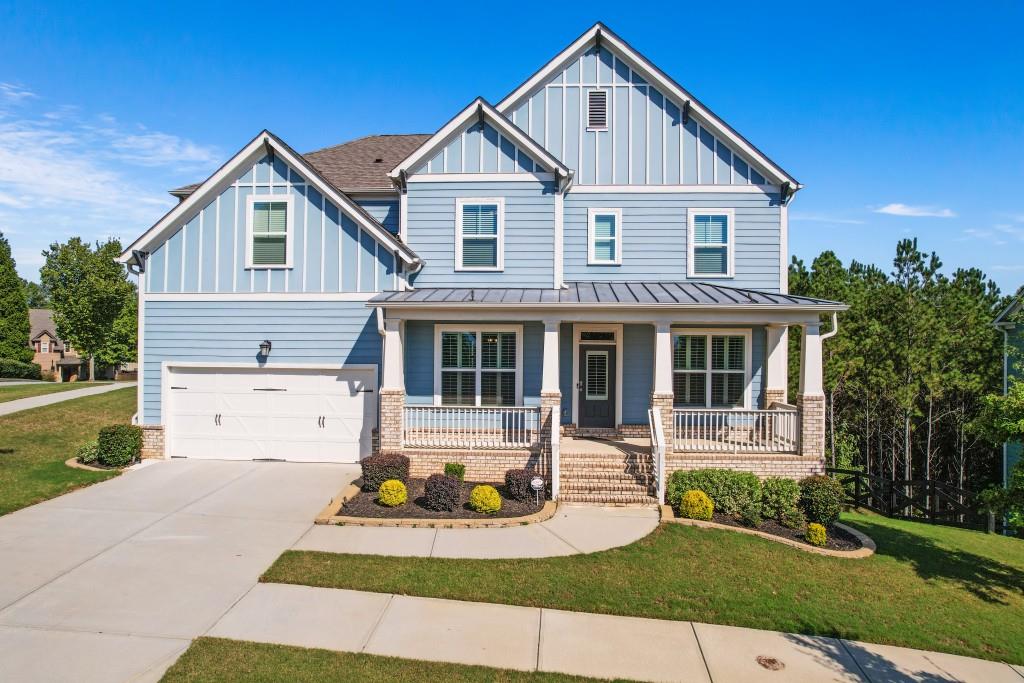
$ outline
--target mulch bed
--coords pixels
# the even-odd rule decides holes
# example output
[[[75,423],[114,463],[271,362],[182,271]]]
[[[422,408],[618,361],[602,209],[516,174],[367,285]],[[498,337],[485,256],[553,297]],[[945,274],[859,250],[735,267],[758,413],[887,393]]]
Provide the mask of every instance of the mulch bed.
[[[464,482],[459,505],[453,511],[435,511],[426,508],[424,493],[425,479],[409,479],[406,483],[408,499],[405,504],[394,508],[381,505],[377,501],[377,492],[360,491],[357,495],[343,505],[337,515],[346,516],[385,519],[484,519],[521,517],[540,512],[545,502],[542,496],[539,506],[533,502],[521,502],[510,498],[503,485],[492,484],[498,491],[502,499],[501,509],[497,513],[491,514],[477,513],[468,506],[469,495],[473,488],[481,482]],[[354,482],[361,486],[362,480]]]
[[[744,524],[731,515],[717,512],[713,514],[713,522],[724,525],[745,528],[753,528],[759,531],[791,540],[813,547],[804,539],[804,530],[792,529],[787,527],[774,520],[765,519],[759,527],[751,527]],[[863,547],[856,537],[837,527],[827,529],[827,542],[824,548],[832,550],[845,551],[852,551]]]

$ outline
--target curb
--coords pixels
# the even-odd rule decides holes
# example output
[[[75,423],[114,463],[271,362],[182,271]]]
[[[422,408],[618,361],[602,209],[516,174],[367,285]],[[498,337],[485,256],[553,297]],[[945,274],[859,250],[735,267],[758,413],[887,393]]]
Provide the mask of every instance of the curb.
[[[111,472],[120,471],[114,469],[94,467],[77,461],[77,457],[72,457],[65,461],[65,465],[72,468],[96,472]]]

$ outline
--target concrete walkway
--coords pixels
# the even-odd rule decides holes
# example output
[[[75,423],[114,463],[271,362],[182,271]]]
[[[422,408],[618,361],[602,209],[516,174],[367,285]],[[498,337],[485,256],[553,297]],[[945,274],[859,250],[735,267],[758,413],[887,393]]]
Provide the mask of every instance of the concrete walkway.
[[[312,550],[339,553],[402,556],[491,559],[508,558],[535,558],[595,552],[629,544],[651,533],[659,524],[659,511],[654,508],[602,507],[579,505],[560,505],[554,517],[544,522],[513,527],[469,529],[446,529],[317,525],[310,529],[294,547],[299,550]]]
[[[703,681],[757,683],[761,681],[930,682],[1024,683],[1024,668],[959,656],[827,638],[696,623],[635,618],[278,584],[258,584],[209,631],[210,636],[426,660],[565,673],[596,677],[656,681]]]
[[[106,385],[52,393],[0,403],[0,416],[8,415],[25,410],[41,407],[83,397],[101,394],[120,389],[136,386],[136,382],[117,382]]]

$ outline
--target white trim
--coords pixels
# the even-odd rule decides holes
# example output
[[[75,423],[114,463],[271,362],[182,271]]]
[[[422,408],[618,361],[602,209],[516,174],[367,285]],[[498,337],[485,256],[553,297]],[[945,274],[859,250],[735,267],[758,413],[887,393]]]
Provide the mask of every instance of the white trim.
[[[671,331],[672,342],[671,351],[674,356],[675,338],[681,336],[706,336],[705,361],[705,369],[701,371],[697,370],[680,372],[704,373],[706,378],[705,383],[705,405],[701,407],[694,406],[693,409],[738,410],[750,410],[752,403],[752,328],[689,328],[672,326]],[[711,341],[711,336],[744,336],[744,342],[744,406],[733,408],[711,407],[712,374],[716,372],[721,373],[736,374],[740,371],[712,370],[711,363],[712,346]],[[674,376],[674,358],[670,365]]]
[[[144,399],[145,373],[145,329],[146,301],[148,297],[146,293],[148,266],[146,258],[139,274],[138,291],[137,332],[137,405],[136,409],[137,421],[139,425],[145,424]]]
[[[463,197],[455,199],[455,256],[454,271],[459,272],[499,272],[504,270],[504,224],[505,202],[504,197]],[[497,234],[495,238],[497,245],[496,266],[490,267],[467,267],[462,264],[463,240],[463,214],[462,207],[467,204],[472,205],[478,204],[482,205],[493,204],[497,206]]]
[[[788,250],[789,232],[788,203],[780,205],[780,253],[779,290],[781,294],[788,294]]]
[[[581,91],[586,93],[586,117],[586,130],[589,132],[607,132],[610,128],[609,103],[611,99],[608,88],[599,85]],[[591,126],[590,103],[592,94],[599,93],[604,93],[605,103],[605,126]],[[600,70],[599,64],[597,69]]]
[[[719,193],[770,194],[779,192],[779,187],[768,185],[626,185],[582,185],[574,184],[568,191],[574,193],[635,193],[639,194],[652,193]]]
[[[410,176],[406,182],[411,183],[422,183],[429,182],[433,183],[444,182],[547,182],[555,180],[555,174],[546,172],[522,172],[520,173],[420,173]]]
[[[442,406],[441,394],[442,382],[442,351],[441,336],[443,332],[469,332],[478,335],[475,351],[475,363],[476,383],[475,406],[481,407],[481,372],[493,370],[482,368],[482,360],[480,335],[485,332],[513,332],[516,336],[515,398],[515,407],[523,407],[523,326],[519,324],[438,324],[434,326],[434,342],[433,375],[434,381],[433,406]],[[469,368],[449,368],[448,371],[470,371]],[[509,372],[497,368],[497,372]]]
[[[572,359],[572,385],[570,390],[571,394],[572,407],[571,411],[572,423],[578,425],[580,368],[579,367],[579,347],[581,343],[598,345],[603,344],[614,345],[616,350],[616,360],[615,375],[616,379],[615,414],[615,428],[622,423],[623,365],[623,324],[619,323],[604,324],[590,323],[573,323]],[[582,342],[581,335],[582,331],[611,331],[615,333],[615,342],[590,341]]]
[[[241,292],[237,293],[149,293],[146,298],[151,301],[266,301],[270,300],[285,301],[361,301],[365,302],[376,296],[378,292],[311,292],[307,293],[297,292]]]
[[[556,314],[564,323],[598,323],[604,321],[611,323],[637,323],[650,324],[652,320],[671,319],[672,324],[701,326],[708,325],[732,325],[745,326],[770,324],[797,325],[817,323],[820,319],[820,313],[837,310],[812,308],[800,309],[741,307],[664,307],[649,306],[643,307],[588,305],[578,306],[524,304],[517,307],[485,305],[458,307],[450,304],[431,306],[386,307],[388,314],[411,320],[478,321],[512,315],[508,312],[513,309],[516,321],[542,321]],[[368,307],[383,307],[371,302]]]
[[[293,268],[294,235],[294,206],[292,194],[277,195],[273,194],[251,194],[247,197],[245,227],[245,268],[249,270],[264,270],[287,269]],[[254,209],[255,203],[286,203],[286,249],[285,264],[253,264],[253,244],[254,236],[253,231]],[[267,275],[269,281],[271,275]]]
[[[591,394],[589,382],[589,372],[584,371],[584,386],[583,390],[585,395],[585,400],[606,401],[608,397],[608,377],[609,371],[607,358],[608,354],[607,350],[596,351],[588,350],[585,354],[588,360],[591,355],[597,356],[601,356],[605,358],[605,370],[606,374],[605,381],[605,391],[601,394]]]
[[[733,278],[735,273],[735,209],[709,208],[687,208],[687,274],[688,278],[711,279],[718,279]],[[727,250],[727,272],[723,274],[717,274],[695,273],[694,252],[695,248],[694,223],[695,217],[703,215],[725,215],[727,219],[727,240],[725,244],[716,243],[708,246],[725,246]]]
[[[47,340],[40,340],[40,353],[50,353],[50,342]]]
[[[587,231],[587,250],[588,256],[587,265],[622,265],[622,210],[618,208],[588,208]],[[598,215],[613,215],[615,219],[615,231],[614,240],[615,248],[613,260],[598,260],[595,255],[595,220]]]

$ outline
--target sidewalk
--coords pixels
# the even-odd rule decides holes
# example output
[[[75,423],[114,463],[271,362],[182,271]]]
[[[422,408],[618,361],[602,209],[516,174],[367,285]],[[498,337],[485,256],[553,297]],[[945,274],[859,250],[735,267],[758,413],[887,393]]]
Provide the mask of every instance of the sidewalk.
[[[108,385],[65,391],[0,403],[0,416],[16,413],[21,411],[45,406],[73,399],[105,393],[116,390],[136,386],[137,382],[115,382]]]
[[[624,617],[334,589],[276,584],[258,584],[227,612],[206,635],[217,637],[427,660],[564,673],[596,677],[662,681],[700,681],[756,683],[760,681],[863,681],[1024,683],[1024,668],[966,657],[836,639],[696,623]]]

